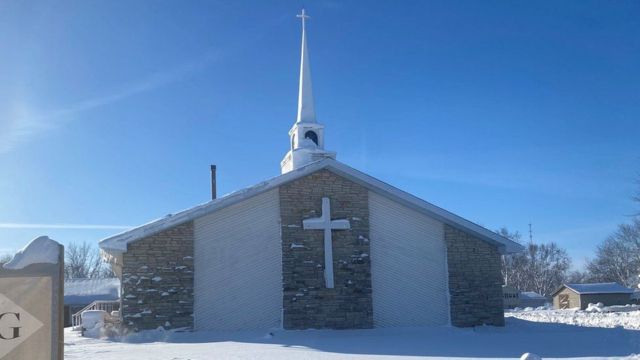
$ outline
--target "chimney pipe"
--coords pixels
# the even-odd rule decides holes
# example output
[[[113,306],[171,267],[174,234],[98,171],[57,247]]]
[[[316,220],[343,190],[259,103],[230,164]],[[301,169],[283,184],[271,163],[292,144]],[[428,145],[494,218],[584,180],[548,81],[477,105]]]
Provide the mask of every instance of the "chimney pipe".
[[[212,200],[215,200],[217,196],[216,176],[216,165],[212,165],[210,166],[211,172],[211,194]]]

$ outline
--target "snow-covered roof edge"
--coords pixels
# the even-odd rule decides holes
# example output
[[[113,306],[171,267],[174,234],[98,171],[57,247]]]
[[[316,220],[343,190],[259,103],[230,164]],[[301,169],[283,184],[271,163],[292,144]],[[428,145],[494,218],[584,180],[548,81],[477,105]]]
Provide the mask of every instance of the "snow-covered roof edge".
[[[562,290],[562,289],[567,288],[579,294],[602,294],[606,293],[615,294],[632,294],[633,290],[615,282],[611,282],[607,283],[599,283],[577,284],[563,284],[551,294],[554,296]]]
[[[523,246],[481,226],[392,186],[331,158],[325,158],[271,179],[243,189],[189,209],[155,220],[143,225],[100,241],[99,245],[101,249],[109,253],[122,253],[127,251],[127,244],[175,226],[195,219],[267,191],[322,169],[328,169],[373,191],[450,225],[467,231],[483,240],[498,246],[501,253],[512,253],[522,251]]]
[[[520,298],[531,299],[546,299],[546,297],[542,296],[542,295],[532,291],[527,291],[523,292],[520,292],[519,296]]]
[[[69,279],[64,281],[64,300],[65,304],[74,305],[85,305],[97,300],[118,300],[120,296],[121,283],[119,278],[82,279]]]

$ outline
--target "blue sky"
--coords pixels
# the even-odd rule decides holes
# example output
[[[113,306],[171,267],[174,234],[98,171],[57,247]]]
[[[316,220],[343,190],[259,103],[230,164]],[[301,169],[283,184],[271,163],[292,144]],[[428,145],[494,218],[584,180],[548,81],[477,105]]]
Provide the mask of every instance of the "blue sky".
[[[326,148],[337,151],[339,160],[489,228],[507,227],[525,234],[532,221],[535,241],[555,241],[569,250],[578,268],[601,240],[640,207],[631,201],[640,169],[640,2],[568,1],[559,2],[469,1],[340,2],[336,1],[215,2],[137,1],[2,1],[0,9],[0,252],[14,251],[38,235],[47,234],[61,242],[97,240],[209,199],[209,164],[218,164],[219,193],[224,194],[279,174],[279,163],[289,146],[287,131],[295,120],[300,32],[295,14],[305,5],[309,14],[309,45],[318,119],[326,125]]]

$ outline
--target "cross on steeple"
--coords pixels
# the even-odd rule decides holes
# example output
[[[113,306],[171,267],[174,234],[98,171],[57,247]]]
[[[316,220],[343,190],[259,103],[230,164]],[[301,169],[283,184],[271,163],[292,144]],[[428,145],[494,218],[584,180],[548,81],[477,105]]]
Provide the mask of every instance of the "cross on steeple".
[[[302,19],[302,23],[303,29],[304,31],[306,19],[310,18],[310,16],[306,15],[304,7],[301,11],[301,14],[298,14],[295,16]]]

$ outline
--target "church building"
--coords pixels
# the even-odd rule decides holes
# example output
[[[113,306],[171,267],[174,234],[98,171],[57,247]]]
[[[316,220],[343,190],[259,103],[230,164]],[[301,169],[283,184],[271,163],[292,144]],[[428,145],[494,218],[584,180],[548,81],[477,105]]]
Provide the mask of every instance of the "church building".
[[[335,329],[451,325],[455,326],[504,325],[501,267],[501,255],[521,251],[520,245],[472,222],[370,176],[336,160],[336,153],[325,149],[325,127],[316,120],[305,25],[308,16],[303,11],[299,16],[302,21],[302,47],[297,118],[289,133],[289,150],[281,162],[281,175],[181,212],[164,217],[101,241],[100,247],[105,257],[121,280],[121,317],[123,325],[134,330],[187,327],[195,330],[296,329],[324,328]]]

